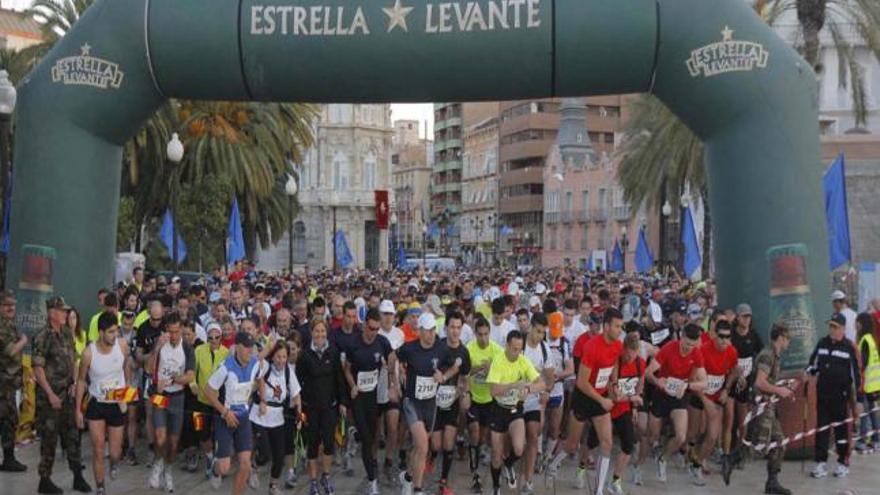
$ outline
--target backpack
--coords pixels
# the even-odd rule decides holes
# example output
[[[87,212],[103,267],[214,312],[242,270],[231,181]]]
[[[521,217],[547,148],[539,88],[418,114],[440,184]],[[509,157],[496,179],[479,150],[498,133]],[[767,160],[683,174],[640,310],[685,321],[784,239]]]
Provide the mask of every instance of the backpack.
[[[290,366],[286,364],[284,367],[284,377],[285,381],[284,386],[289,388],[290,380]],[[264,383],[268,383],[267,380],[272,370],[272,364],[267,363],[268,365],[267,370],[262,376],[261,378]],[[288,407],[284,404],[275,402],[267,400],[267,405],[270,405],[274,407]],[[253,403],[260,403],[259,390],[253,392]]]

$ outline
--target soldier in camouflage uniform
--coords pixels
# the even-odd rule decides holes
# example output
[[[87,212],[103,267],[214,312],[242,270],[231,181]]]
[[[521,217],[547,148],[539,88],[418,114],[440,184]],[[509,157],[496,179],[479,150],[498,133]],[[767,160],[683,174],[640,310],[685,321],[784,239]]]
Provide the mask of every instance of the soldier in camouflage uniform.
[[[74,475],[74,490],[86,493],[91,492],[91,488],[86,482],[82,475],[81,449],[79,432],[75,423],[75,348],[72,332],[65,325],[69,308],[62,297],[53,297],[47,301],[47,309],[48,317],[47,326],[35,336],[33,346],[33,361],[34,373],[38,384],[36,396],[36,424],[41,443],[41,458],[38,469],[40,480],[38,492],[46,494],[60,494],[64,492],[50,480],[54,461],[57,441],[60,436],[62,446],[67,454],[69,466]]]
[[[0,294],[0,437],[4,456],[4,460],[0,467],[0,471],[11,472],[24,472],[28,468],[15,459],[14,454],[15,436],[18,423],[18,412],[15,399],[16,391],[22,388],[22,351],[27,343],[27,337],[18,331],[14,323],[15,313],[15,297],[12,291],[5,291]]]
[[[786,400],[792,398],[794,392],[789,388],[775,385],[779,380],[781,360],[781,356],[791,341],[788,329],[781,325],[774,325],[771,331],[771,343],[761,351],[756,358],[755,365],[757,371],[754,385],[757,393],[766,399],[774,395]],[[749,439],[754,444],[768,444],[772,442],[781,442],[785,436],[778,418],[775,407],[773,404],[767,406],[763,413],[752,421],[749,425]],[[791,495],[791,491],[781,485],[778,479],[784,455],[784,447],[778,446],[770,450],[764,449],[760,452],[766,456],[767,462],[768,479],[765,485],[765,493],[777,495]]]

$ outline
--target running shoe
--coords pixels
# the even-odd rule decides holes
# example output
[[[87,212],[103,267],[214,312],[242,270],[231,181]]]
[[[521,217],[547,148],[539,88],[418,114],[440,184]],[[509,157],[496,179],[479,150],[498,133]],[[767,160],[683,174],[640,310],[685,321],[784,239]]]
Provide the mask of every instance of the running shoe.
[[[525,482],[522,489],[521,490],[521,494],[524,495],[533,495],[534,493],[533,483],[530,479],[529,481]]]
[[[285,480],[285,489],[291,489],[295,487],[298,480],[297,472],[295,468],[289,468],[286,475]]]
[[[368,484],[367,495],[378,495],[380,494],[377,480],[373,480],[368,482]]]
[[[283,493],[282,492],[279,487],[275,484],[270,484],[269,487],[269,495],[280,495]]]
[[[255,490],[258,489],[260,484],[259,479],[259,474],[256,467],[252,467],[248,479],[248,485],[250,488]]]
[[[119,472],[118,464],[116,463],[111,462],[110,465],[109,476],[111,480],[113,480],[117,479]]]
[[[507,480],[508,486],[511,490],[515,489],[517,485],[517,478],[516,471],[513,466],[508,467],[505,463],[504,469],[505,477]]]
[[[138,461],[135,450],[133,447],[129,447],[126,453],[126,462],[131,466],[133,466],[138,465]]]
[[[164,469],[162,461],[158,460],[152,464],[151,472],[148,481],[150,488],[154,490],[158,490],[162,484],[162,478]]]
[[[702,466],[699,465],[695,466],[689,463],[688,470],[691,475],[693,479],[693,484],[696,486],[705,486],[706,484],[705,478],[704,478]]]
[[[576,471],[575,482],[575,487],[578,489],[584,489],[586,485],[586,477],[587,469],[583,465],[579,465]]]
[[[330,478],[326,472],[321,475],[320,483],[325,495],[335,495],[335,488]]]
[[[198,468],[198,454],[194,452],[189,452],[186,456],[186,470],[191,473],[195,473]]]
[[[846,477],[849,473],[849,469],[847,465],[840,463],[839,462],[833,474],[835,478],[841,478]]]
[[[667,482],[667,461],[660,457],[657,461],[657,476],[658,480],[664,483]]]
[[[618,478],[618,479],[611,481],[607,486],[605,493],[608,495],[626,495],[626,494],[622,487],[622,479]]]
[[[637,486],[642,486],[644,482],[642,472],[640,466],[636,465],[632,465],[631,467],[632,479],[632,483]]]
[[[822,462],[818,462],[810,473],[810,476],[818,479],[827,477],[828,473],[826,467],[826,463]]]
[[[221,486],[222,482],[222,476],[216,473],[212,467],[209,473],[209,480],[210,484],[214,490],[218,490]],[[213,467],[213,462],[212,465]]]
[[[413,489],[412,482],[406,479],[406,472],[402,471],[399,476],[399,481],[401,488],[401,495],[413,495]]]
[[[164,473],[165,483],[164,482],[165,488],[165,492],[170,494],[174,492],[174,484],[173,480],[172,471],[170,467],[166,468]]]
[[[480,477],[478,473],[473,473],[473,479],[471,489],[472,494],[482,494],[483,492],[481,484]]]
[[[321,495],[319,486],[317,480],[311,480],[310,482],[309,495]]]

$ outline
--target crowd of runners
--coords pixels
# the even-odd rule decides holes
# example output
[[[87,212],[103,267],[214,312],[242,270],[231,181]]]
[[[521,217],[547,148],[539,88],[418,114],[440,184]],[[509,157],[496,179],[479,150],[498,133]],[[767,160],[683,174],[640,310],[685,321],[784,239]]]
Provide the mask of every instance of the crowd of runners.
[[[37,392],[37,430],[42,444],[38,493],[64,493],[51,479],[56,443],[60,438],[78,492],[93,491],[84,476],[80,442],[90,443],[95,492],[103,495],[123,465],[145,465],[148,488],[173,493],[175,470],[201,472],[216,490],[228,476],[235,495],[264,485],[272,495],[305,483],[310,495],[334,495],[334,476],[354,476],[359,463],[365,472],[364,493],[452,494],[453,462],[467,465],[471,493],[545,493],[556,483],[573,483],[556,478],[566,462],[575,466],[574,486],[582,492],[621,495],[644,483],[649,466],[661,484],[671,466],[687,469],[694,484],[704,486],[711,475],[727,482],[744,463],[767,458],[766,494],[791,494],[778,480],[785,435],[775,413],[806,383],[819,391],[817,427],[861,416],[863,432],[854,449],[863,454],[879,446],[874,408],[880,389],[880,359],[874,334],[880,312],[856,314],[838,290],[833,295],[835,310],[801,380],[781,381],[780,362],[791,336],[785,325],[773,324],[764,343],[754,327],[749,303],[719,307],[713,283],[557,269],[518,274],[491,269],[436,273],[381,271],[272,276],[244,269],[192,283],[148,275],[138,267],[128,283],[97,293],[100,311],[86,321],[59,296],[47,301],[48,325],[31,342]],[[5,452],[1,471],[20,472],[28,468],[16,460],[8,429],[17,411],[9,406],[8,387],[21,386],[20,354],[28,339],[14,328],[15,294],[0,295],[0,434]],[[848,424],[833,427],[837,454],[834,476],[847,476],[850,453]],[[825,477],[831,429],[820,429],[816,439],[814,478]]]

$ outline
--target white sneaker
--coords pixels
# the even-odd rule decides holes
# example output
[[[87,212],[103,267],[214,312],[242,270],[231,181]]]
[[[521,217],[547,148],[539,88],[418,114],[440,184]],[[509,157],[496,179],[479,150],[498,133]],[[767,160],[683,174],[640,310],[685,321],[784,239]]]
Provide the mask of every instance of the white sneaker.
[[[151,489],[158,490],[162,484],[163,471],[164,471],[163,463],[161,460],[157,460],[152,463],[151,471],[148,482]]]
[[[834,477],[840,478],[845,477],[849,474],[849,467],[843,464],[838,464],[835,469],[834,474],[833,472]]]
[[[287,472],[285,480],[285,488],[290,489],[295,487],[298,480],[297,472],[294,468],[290,468]]]
[[[533,495],[534,493],[533,482],[530,480],[525,482],[521,490],[521,494],[526,495]]]
[[[215,472],[214,467],[215,462],[216,461],[212,460],[207,473],[210,483],[210,484],[214,490],[218,490],[221,486],[222,482],[222,476]]]
[[[259,474],[254,466],[249,473],[248,481],[248,485],[250,488],[255,490],[259,488],[260,483],[259,482]]]
[[[406,472],[402,471],[399,476],[399,480],[401,487],[401,495],[412,495],[413,489],[412,482],[406,480]]]
[[[622,479],[618,478],[617,480],[610,482],[607,486],[606,490],[606,494],[611,495],[626,495],[626,494],[622,487]]]
[[[810,473],[810,476],[814,478],[823,478],[827,477],[828,473],[826,469],[826,463],[822,462],[818,462]]]
[[[632,479],[633,485],[641,486],[646,482],[642,478],[642,466],[630,465],[629,469],[632,474]]]
[[[688,469],[693,479],[693,484],[696,486],[705,486],[706,484],[705,478],[704,478],[702,466],[694,466],[693,464],[689,464]]]
[[[632,483],[637,486],[643,486],[643,477],[641,467],[636,465],[631,466],[632,478]]]
[[[584,489],[586,482],[586,468],[582,467],[579,465],[576,470],[575,487],[579,489]]]
[[[368,495],[378,495],[380,494],[377,480],[374,480],[369,482],[368,487]]]
[[[511,467],[504,466],[505,477],[507,481],[509,489],[514,490],[517,485],[517,477],[515,469]]]
[[[657,463],[657,477],[660,482],[667,483],[667,461],[661,458],[658,458]]]
[[[269,488],[269,495],[280,495],[283,493],[277,485],[270,485]]]
[[[115,480],[118,478],[119,470],[118,465],[115,463],[111,463],[109,472],[109,476],[111,480]]]
[[[166,468],[164,473],[165,483],[164,482],[165,488],[166,493],[174,493],[174,485],[172,473],[170,468]]]

